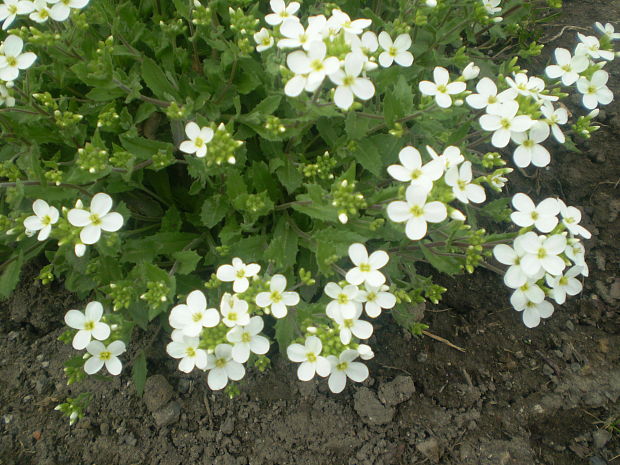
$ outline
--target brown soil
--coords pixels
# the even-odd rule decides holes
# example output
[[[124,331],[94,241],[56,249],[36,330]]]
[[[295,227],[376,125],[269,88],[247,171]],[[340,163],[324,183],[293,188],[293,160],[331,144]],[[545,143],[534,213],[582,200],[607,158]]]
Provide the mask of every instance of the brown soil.
[[[512,189],[526,192],[538,199],[554,194],[585,210],[585,224],[595,235],[587,244],[591,274],[582,293],[534,330],[526,329],[508,303],[508,294],[497,276],[482,270],[468,277],[442,278],[449,291],[442,308],[427,310],[425,320],[433,332],[466,349],[464,354],[429,338],[413,338],[386,318],[371,342],[378,357],[369,363],[371,376],[364,384],[349,386],[341,395],[330,395],[324,382],[297,382],[292,365],[275,356],[273,370],[250,373],[239,397],[232,400],[207,388],[203,374],[181,375],[167,355],[153,350],[149,360],[150,376],[144,398],[138,398],[127,373],[108,382],[91,379],[75,389],[66,386],[61,364],[75,352],[58,341],[64,312],[77,302],[60,288],[33,285],[34,266],[12,298],[0,306],[0,464],[7,464],[123,464],[287,465],[320,464],[374,465],[439,463],[449,465],[589,465],[620,464],[620,435],[605,432],[604,421],[620,417],[620,315],[616,312],[620,298],[619,255],[616,239],[620,233],[618,186],[620,177],[620,59],[608,68],[616,101],[601,111],[602,128],[589,142],[581,144],[581,155],[555,147],[551,167],[529,180],[516,173]],[[564,24],[588,28],[597,20],[620,23],[620,4],[616,1],[571,0],[559,23],[546,26],[545,38],[557,37]],[[88,390],[94,394],[87,416],[73,427],[53,407],[69,396]],[[548,52],[557,46],[574,47],[575,30],[569,29],[547,44]]]

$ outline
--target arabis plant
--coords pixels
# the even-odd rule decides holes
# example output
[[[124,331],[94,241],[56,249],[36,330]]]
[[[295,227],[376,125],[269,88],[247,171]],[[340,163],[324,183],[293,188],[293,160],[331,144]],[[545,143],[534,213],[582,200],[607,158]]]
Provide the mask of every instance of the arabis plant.
[[[372,370],[374,318],[391,318],[415,334],[421,326],[409,308],[426,300],[436,304],[445,290],[425,274],[429,266],[453,276],[498,261],[513,304],[527,326],[536,326],[574,293],[588,270],[583,239],[590,237],[580,210],[553,196],[539,203],[520,193],[514,197],[512,217],[506,208],[511,199],[503,193],[513,168],[530,171],[556,162],[549,136],[573,148],[576,137],[590,137],[599,108],[612,100],[606,64],[616,56],[612,45],[619,36],[610,24],[597,24],[596,35],[577,34],[575,48],[554,50],[543,77],[524,70],[516,57],[540,53],[531,31],[545,16],[539,4],[520,2],[509,8],[498,0],[381,2],[376,12],[367,2],[333,4],[289,2],[138,2],[131,0],[3,0],[0,15],[5,32],[0,39],[0,128],[4,143],[0,153],[0,297],[7,298],[16,285],[23,265],[36,257],[48,260],[40,274],[44,283],[56,278],[88,304],[84,310],[58,309],[68,328],[61,338],[80,352],[65,365],[70,383],[95,373],[125,376],[128,366],[138,393],[143,389],[149,357],[166,351],[180,371],[201,374],[212,390],[224,389],[255,368],[263,369],[278,351],[296,364],[299,379],[326,378],[332,392],[342,392],[348,381],[363,382]],[[562,99],[577,91],[589,114],[569,114]],[[74,421],[83,414],[83,402],[70,400],[59,408]]]

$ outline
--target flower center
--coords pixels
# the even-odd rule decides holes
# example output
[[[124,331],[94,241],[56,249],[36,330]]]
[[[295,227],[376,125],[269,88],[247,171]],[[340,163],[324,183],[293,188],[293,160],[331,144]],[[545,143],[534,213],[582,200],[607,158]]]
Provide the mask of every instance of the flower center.
[[[502,128],[506,129],[510,129],[511,125],[511,121],[507,118],[503,118],[500,120],[500,124]]]
[[[91,223],[94,225],[98,226],[101,225],[102,221],[99,215],[92,213],[89,218]]]
[[[424,213],[423,208],[422,208],[418,205],[414,205],[410,207],[410,214],[411,212],[412,216],[417,217],[423,216]]]
[[[545,249],[544,248],[540,248],[537,255],[539,259],[542,259],[546,257],[547,255],[547,253]]]
[[[270,298],[273,303],[277,303],[281,301],[282,300],[282,296],[280,292],[278,291],[274,291],[270,293]]]
[[[344,319],[343,322],[343,326],[346,328],[351,328],[354,324],[354,323],[353,319]]]
[[[11,56],[7,56],[6,58],[8,66],[10,67],[14,67],[17,66],[17,60],[15,57]]]
[[[265,46],[269,46],[271,43],[271,37],[269,36],[265,36],[261,41],[261,45]]]
[[[100,359],[105,361],[110,359],[112,354],[108,351],[102,351],[101,353],[100,351],[99,357]]]
[[[197,313],[193,313],[192,318],[192,319],[195,323],[199,322],[202,318],[202,314],[199,312],[195,312]]]
[[[224,368],[226,365],[227,364],[226,359],[222,358],[218,358],[217,360],[216,358],[215,364],[217,368]]]
[[[315,362],[317,360],[317,356],[312,352],[308,352],[306,355],[307,360],[310,362]]]
[[[202,138],[198,137],[194,140],[194,145],[197,147],[202,147],[204,144],[204,142]]]
[[[532,211],[531,213],[531,217],[533,220],[537,220],[539,217],[539,213],[535,211]]]
[[[566,286],[568,283],[568,278],[567,278],[564,276],[563,276],[559,279],[558,284],[562,286]]]
[[[92,321],[86,321],[84,325],[84,329],[88,331],[92,331],[94,329],[95,325],[96,324]]]
[[[489,104],[493,104],[497,102],[497,100],[496,96],[489,96],[488,98],[488,102]]]
[[[249,343],[251,340],[251,336],[249,333],[245,332],[242,334],[241,341],[245,343]]]
[[[187,347],[186,350],[186,355],[191,358],[195,357],[196,356],[196,352],[194,348],[192,347]]]
[[[590,94],[596,93],[596,89],[597,90],[595,86],[591,85],[588,88],[587,93]]]
[[[363,263],[359,265],[359,268],[361,272],[365,272],[366,273],[371,271],[371,266],[367,263]]]
[[[353,85],[355,81],[355,77],[351,76],[346,76],[343,80],[343,86],[348,86],[346,87]]]
[[[523,141],[522,145],[527,148],[531,148],[535,145],[533,140],[529,139],[525,139],[527,140]]]
[[[422,172],[420,169],[415,169],[411,174],[411,178],[414,180],[419,178],[423,173]]]
[[[393,57],[394,57],[398,54],[398,50],[394,47],[392,45],[389,50],[389,55]]]
[[[374,292],[369,292],[366,297],[366,298],[368,302],[373,302],[376,300],[377,296],[378,295]]]
[[[447,86],[443,84],[437,86],[437,92],[442,93],[447,93]]]
[[[562,65],[561,69],[566,72],[570,72],[571,70],[570,64],[567,64],[563,66]]]
[[[9,15],[16,15],[18,10],[16,5],[9,5],[7,9],[9,13]]]
[[[236,272],[236,277],[239,278],[244,278],[245,276],[245,270],[241,269]]]
[[[467,183],[463,180],[459,179],[457,182],[458,189],[459,188],[462,192],[467,187]]]
[[[236,312],[232,312],[228,314],[228,320],[232,321],[236,321],[238,318],[238,316]]]
[[[337,300],[339,304],[343,305],[348,304],[349,300],[348,296],[346,294],[342,293],[338,295]]]
[[[317,59],[316,59],[311,62],[311,66],[314,71],[320,71],[324,69],[324,64],[321,60]]]
[[[348,367],[348,363],[346,362],[341,362],[336,365],[336,369],[340,371],[345,371]]]
[[[41,223],[45,226],[50,225],[52,221],[49,215],[45,215],[41,220]]]

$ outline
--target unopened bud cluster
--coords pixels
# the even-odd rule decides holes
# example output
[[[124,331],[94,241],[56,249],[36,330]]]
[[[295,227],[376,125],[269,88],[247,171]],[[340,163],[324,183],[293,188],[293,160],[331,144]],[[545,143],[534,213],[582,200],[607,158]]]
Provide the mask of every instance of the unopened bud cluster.
[[[100,172],[106,169],[108,165],[109,157],[107,150],[99,148],[90,143],[87,143],[84,148],[78,149],[76,162],[81,169],[90,173],[93,174]]]

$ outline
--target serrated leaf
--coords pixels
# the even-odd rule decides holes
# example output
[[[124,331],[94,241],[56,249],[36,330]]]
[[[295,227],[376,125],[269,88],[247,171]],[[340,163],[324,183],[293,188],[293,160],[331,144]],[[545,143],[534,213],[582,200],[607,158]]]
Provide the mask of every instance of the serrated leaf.
[[[281,216],[276,226],[271,243],[265,252],[264,257],[268,260],[273,260],[278,266],[278,271],[282,272],[291,267],[296,263],[296,259],[298,248],[298,237],[294,230],[292,229],[285,216]]]
[[[208,228],[212,228],[220,222],[225,216],[228,210],[228,205],[225,201],[223,195],[215,195],[205,200],[201,210],[201,218],[202,224]]]
[[[196,268],[198,263],[202,257],[196,252],[192,250],[188,250],[186,251],[181,251],[177,252],[172,255],[178,265],[177,266],[176,273],[183,275],[189,274],[193,272]]]
[[[140,352],[133,362],[132,371],[132,379],[134,383],[137,394],[141,397],[143,394],[145,384],[147,376],[147,365],[145,356],[144,351],[140,351]]]
[[[423,245],[424,244],[418,243],[419,246],[426,260],[434,267],[439,271],[452,275],[461,273],[461,268],[459,260],[455,257],[435,254],[428,248]]]
[[[276,174],[281,183],[282,183],[289,193],[292,193],[301,186],[303,180],[302,175],[294,164],[288,160],[285,161],[283,166],[276,171]]]
[[[366,140],[359,142],[353,155],[357,162],[364,168],[376,176],[380,176],[383,168],[383,164],[379,150],[372,140]]]
[[[167,99],[170,95],[176,99],[180,99],[177,91],[168,79],[157,63],[148,57],[144,57],[141,66],[141,75],[148,87],[154,94],[156,96],[161,99]]]

